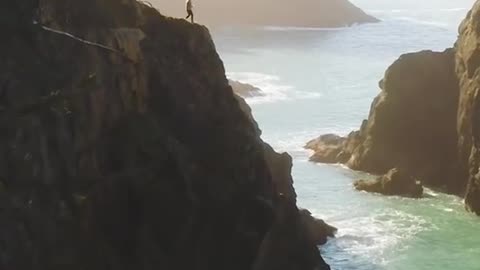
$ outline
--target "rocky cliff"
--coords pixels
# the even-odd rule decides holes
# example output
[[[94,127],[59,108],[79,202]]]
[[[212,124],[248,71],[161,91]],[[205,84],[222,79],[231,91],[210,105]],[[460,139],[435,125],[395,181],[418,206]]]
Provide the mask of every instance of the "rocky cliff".
[[[200,22],[212,26],[252,25],[269,26],[304,27],[341,27],[350,26],[354,24],[369,23],[377,22],[377,19],[367,14],[359,8],[347,0],[298,0],[294,1],[284,0],[245,0],[241,1],[233,0],[220,0],[198,1],[193,0],[196,19]],[[186,17],[184,1],[174,1],[154,0],[150,2],[157,7],[161,12],[174,17]],[[295,12],[291,12],[294,8]]]
[[[329,161],[346,163],[350,168],[377,174],[385,174],[394,167],[408,172],[413,176],[432,186],[443,187],[447,190],[452,190],[460,186],[454,177],[457,173],[456,158],[457,149],[456,118],[458,98],[458,85],[454,69],[454,55],[453,50],[448,50],[442,53],[437,53],[429,51],[403,55],[393,64],[386,71],[384,79],[380,82],[381,92],[373,101],[369,118],[364,122],[360,131],[354,132],[345,139],[333,141],[329,144],[337,147]],[[312,141],[308,147],[318,151],[311,159],[320,162],[326,155],[318,150],[322,144],[314,146]],[[323,136],[313,142],[328,142]]]
[[[410,176],[422,181],[425,185],[463,196],[465,193],[465,201],[467,208],[480,215],[480,147],[478,142],[480,138],[480,111],[478,105],[479,101],[480,39],[480,2],[478,0],[460,27],[460,36],[453,49],[438,53],[427,51],[401,56],[387,71],[384,78],[380,83],[381,92],[373,102],[368,120],[364,121],[359,131],[352,132],[347,138],[330,135],[324,135],[308,143],[306,147],[314,150],[313,161],[332,163],[338,162],[347,164],[350,168],[377,174],[383,174],[394,168],[401,170]]]
[[[206,27],[162,16],[156,9],[132,0],[61,0],[23,1],[9,0],[0,2],[0,14],[3,37],[0,56],[0,261],[0,269],[209,269],[330,269],[322,259],[316,246],[320,237],[312,233],[312,221],[296,207],[288,156],[277,154],[259,139],[259,131],[248,114],[243,111],[224,74],[224,68]]]
[[[460,36],[455,46],[457,51],[456,58],[456,68],[457,74],[460,80],[460,96],[457,127],[459,136],[459,157],[462,167],[468,178],[468,184],[465,199],[465,203],[469,209],[480,215],[480,176],[479,172],[480,164],[480,102],[479,92],[480,86],[479,76],[480,64],[480,30],[478,26],[480,23],[480,1],[477,1],[459,28]]]

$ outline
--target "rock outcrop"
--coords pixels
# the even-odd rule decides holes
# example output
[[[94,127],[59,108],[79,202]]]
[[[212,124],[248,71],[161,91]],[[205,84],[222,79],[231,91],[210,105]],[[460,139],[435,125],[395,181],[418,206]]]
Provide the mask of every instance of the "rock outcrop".
[[[292,169],[293,165],[292,158],[288,153],[277,153],[271,146],[264,142],[264,155],[276,186],[276,190],[283,198],[295,203],[297,198],[297,195],[293,186]],[[317,245],[322,245],[326,243],[328,237],[334,237],[338,229],[316,218],[306,209],[300,209],[300,223],[295,226],[301,228],[301,234],[306,236],[309,241],[314,243]],[[257,123],[253,117],[251,109],[242,97],[237,96],[241,109],[248,117],[252,122],[257,131],[257,135],[261,136],[261,131],[258,127]]]
[[[261,89],[252,85],[240,82],[239,81],[229,80],[229,83],[232,88],[233,91],[238,95],[244,98],[252,97],[257,96],[262,96],[263,94],[261,90]]]
[[[386,174],[375,179],[371,180],[359,180],[354,183],[354,187],[358,190],[370,192],[374,193],[378,193],[389,196],[393,196],[396,195],[405,197],[418,198],[422,196],[423,192],[423,188],[421,184],[417,182],[414,178],[404,171],[396,169],[392,169]]]
[[[300,209],[301,220],[303,224],[307,229],[307,232],[309,236],[309,239],[313,240],[317,245],[322,245],[327,243],[329,237],[334,238],[338,229],[326,223],[322,220],[316,218],[312,216],[311,212],[305,209]]]
[[[441,53],[426,51],[401,56],[386,72],[385,77],[380,83],[382,91],[373,102],[368,120],[363,123],[361,129],[352,133],[346,138],[340,138],[333,135],[323,136],[309,143],[307,147],[316,151],[311,160],[318,162],[339,163],[346,163],[350,168],[376,174],[384,174],[395,167],[407,172],[427,185],[434,186],[453,192],[462,192],[460,186],[454,176],[458,175],[456,119],[459,90],[454,68],[454,51],[450,49]]]
[[[231,0],[211,0],[194,2],[195,6],[195,18],[200,22],[212,26],[252,25],[261,26],[311,27],[343,27],[355,24],[379,22],[377,19],[367,14],[347,0],[298,0],[294,2],[286,0],[245,0],[241,1]],[[151,1],[162,13],[181,18],[186,16],[184,1],[167,1],[155,0]],[[294,8],[295,12],[291,12]]]
[[[312,140],[305,145],[306,149],[314,150],[314,154],[310,158],[310,160],[315,162],[331,164],[336,163],[343,163],[349,160],[348,154],[344,159],[342,156],[344,152],[345,144],[347,142],[347,138],[342,137],[334,134],[328,134],[322,135],[319,138]]]
[[[460,36],[456,44],[456,71],[460,81],[460,96],[457,128],[458,126],[460,161],[465,177],[468,182],[465,199],[465,203],[470,210],[480,215],[480,114],[480,98],[479,94],[480,84],[480,30],[478,26],[480,23],[480,3],[478,0],[459,28]]]
[[[259,136],[259,130],[241,108],[225,76],[225,71],[207,28],[184,21],[166,18],[154,9],[133,0],[30,0],[21,1],[9,0],[0,2],[2,35],[0,79],[0,269],[88,269],[92,270],[153,269],[329,269],[321,257],[314,240],[304,224],[302,216],[296,205],[287,157],[271,152],[265,153],[267,147]]]

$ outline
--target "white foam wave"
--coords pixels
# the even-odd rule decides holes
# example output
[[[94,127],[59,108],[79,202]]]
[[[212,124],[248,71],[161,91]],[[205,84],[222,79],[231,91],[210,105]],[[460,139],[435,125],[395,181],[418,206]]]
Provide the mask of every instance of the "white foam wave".
[[[339,220],[329,219],[328,222],[340,229],[338,232],[337,237],[325,246],[326,249],[340,250],[355,255],[367,257],[376,263],[381,264],[386,264],[385,257],[385,253],[401,250],[407,247],[408,240],[423,231],[429,229],[430,224],[426,220],[421,217],[396,210],[380,210],[371,215]]]
[[[421,24],[425,25],[438,27],[443,28],[448,28],[449,26],[449,24],[444,22],[422,20],[411,17],[401,16],[403,17],[396,17],[395,19],[397,20],[411,22],[417,24]]]
[[[309,140],[305,134],[290,134],[289,138],[277,138],[273,136],[271,137],[264,138],[264,140],[270,143],[274,149],[278,152],[287,152],[294,157],[296,161],[306,161],[312,155],[312,151],[304,148],[304,146],[311,138]]]
[[[464,203],[462,198],[458,196],[439,192],[433,190],[425,187],[424,189],[424,193],[429,196],[430,196],[435,200],[439,200],[443,202],[443,203],[447,203],[448,205],[462,207]]]
[[[420,25],[433,26],[444,29],[451,29],[456,27],[461,19],[464,17],[468,10],[467,8],[434,8],[432,9],[400,9],[388,10],[374,9],[367,11],[371,14],[379,18],[384,21],[403,21],[412,23]]]
[[[348,28],[347,26],[343,27],[326,28],[322,27],[299,27],[287,26],[283,27],[275,26],[266,26],[261,28],[264,30],[271,31],[339,31],[344,30]]]
[[[439,11],[448,12],[452,12],[467,11],[470,9],[463,7],[459,8],[447,8],[439,9]]]
[[[439,195],[439,193],[433,191],[433,190],[426,188],[424,189],[424,193],[430,196],[434,197],[438,197]]]
[[[337,134],[343,136],[347,135],[352,129],[347,130],[339,128],[313,128],[285,134],[279,133],[268,136],[264,136],[263,139],[271,144],[274,149],[280,152],[288,152],[296,158],[304,159],[312,154],[311,150],[304,149],[305,144],[311,140],[316,138],[321,135],[326,134]]]
[[[263,95],[245,98],[249,104],[257,104],[289,100],[311,99],[323,97],[321,93],[296,90],[291,86],[282,82],[278,76],[267,74],[251,72],[227,72],[227,77],[230,79],[250,84],[260,89]]]
[[[288,98],[287,93],[292,87],[287,85],[281,85],[279,77],[272,75],[250,72],[227,72],[227,78],[237,81],[250,84],[254,86],[259,88],[262,92],[263,96],[258,96],[246,98],[247,102],[251,104],[270,102],[285,100]]]
[[[295,97],[295,99],[312,99],[321,98],[323,95],[321,93],[315,92],[297,91],[294,91],[293,94]]]
[[[367,14],[368,13],[403,13],[401,12],[410,13],[414,12],[417,13],[421,13],[442,12],[459,12],[468,11],[468,8],[463,7],[459,7],[457,8],[441,8],[421,9],[414,9],[416,10],[408,9],[366,9]]]

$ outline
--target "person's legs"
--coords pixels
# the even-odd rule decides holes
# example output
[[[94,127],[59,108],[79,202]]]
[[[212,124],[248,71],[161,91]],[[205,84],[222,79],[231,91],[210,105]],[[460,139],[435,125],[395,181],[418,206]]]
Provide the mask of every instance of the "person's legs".
[[[192,10],[187,10],[188,16],[187,15],[186,19],[191,18],[191,21],[193,24],[194,20],[194,16]]]
[[[192,11],[190,11],[191,15],[191,23],[194,23],[194,15]]]

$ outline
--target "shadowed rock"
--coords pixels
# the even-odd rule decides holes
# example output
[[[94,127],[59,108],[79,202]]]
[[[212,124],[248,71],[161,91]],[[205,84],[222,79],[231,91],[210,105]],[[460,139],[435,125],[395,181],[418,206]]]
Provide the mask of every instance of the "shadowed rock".
[[[319,255],[317,248],[305,250],[304,246],[306,242],[312,245],[318,244],[315,234],[319,232],[326,232],[325,227],[321,227],[319,231],[315,227],[312,232],[307,224],[312,224],[312,219],[308,218],[306,222],[302,217],[294,203],[291,199],[284,196],[279,196],[278,201],[279,206],[276,211],[276,218],[272,229],[268,232],[261,245],[259,250],[257,259],[252,270],[300,269],[311,269],[311,265],[322,265],[323,260]],[[320,239],[327,236],[321,233]],[[328,266],[321,269],[331,269]]]
[[[347,139],[334,134],[326,134],[328,135],[323,135],[318,138],[311,141],[306,144],[305,148],[309,149],[314,151],[314,153],[310,158],[311,162],[312,161],[323,163],[338,163],[345,162],[345,160],[342,160],[342,157],[344,146],[347,141]]]
[[[322,220],[316,218],[312,216],[311,212],[305,209],[301,209],[300,212],[301,219],[304,225],[307,229],[308,235],[309,233],[309,238],[313,240],[317,245],[323,245],[327,243],[328,237],[334,237],[338,229],[326,223]]]
[[[465,203],[468,209],[480,216],[480,113],[480,97],[479,93],[480,85],[479,81],[480,77],[480,30],[478,26],[480,22],[480,3],[478,0],[459,28],[460,36],[455,46],[456,52],[456,71],[460,81],[460,96],[458,116],[458,132],[459,138],[458,142],[460,157],[464,179],[468,181],[465,198]]]
[[[239,270],[252,269],[259,259],[259,251],[270,234],[290,249],[274,252],[270,244],[261,251],[273,255],[262,258],[262,265],[273,265],[280,255],[287,264],[276,269],[329,269],[300,220],[290,173],[291,161],[285,154],[277,160],[274,152],[267,158],[266,147],[252,118],[244,112],[229,85],[224,69],[208,30],[203,26],[165,17],[153,8],[132,0],[42,0],[39,21],[51,29],[26,27],[33,20],[24,20],[26,30],[21,32],[7,30],[0,51],[0,201],[0,269],[144,270],[161,269],[184,270]],[[7,0],[2,2],[1,14],[16,14],[12,4],[21,1]],[[0,25],[16,26],[17,16],[5,16]],[[37,14],[28,4],[24,14]]]
[[[262,90],[252,85],[240,82],[239,81],[229,80],[229,83],[235,93],[240,96],[245,98],[257,96],[261,96],[263,95]]]
[[[264,142],[264,155],[274,181],[276,185],[277,191],[281,196],[283,200],[287,199],[294,203],[296,202],[297,195],[293,186],[292,169],[292,157],[287,153],[277,153],[271,146]],[[322,220],[314,218],[308,210],[302,209],[296,217],[300,222],[302,230],[306,230],[306,237],[308,240],[316,245],[322,245],[326,243],[328,237],[334,237],[337,230],[335,227],[329,225]],[[251,109],[242,97],[238,96],[237,97],[240,107],[252,122],[257,129],[257,134],[261,136],[261,131],[252,115]]]
[[[306,146],[316,151],[311,159],[317,162],[344,163],[353,169],[376,174],[384,174],[394,168],[400,168],[426,185],[437,187],[453,193],[461,193],[465,187],[461,182],[463,178],[457,178],[459,171],[457,155],[457,140],[456,123],[459,91],[458,84],[454,69],[454,50],[450,49],[443,52],[437,52],[425,51],[403,55],[389,67],[385,74],[385,78],[380,82],[381,92],[372,103],[369,118],[362,123],[360,130],[351,133],[345,138],[341,138],[330,135],[318,139]]]
[[[405,172],[397,169],[393,169],[385,175],[381,176],[374,180],[359,180],[354,183],[354,187],[358,190],[381,194],[391,196],[395,195],[414,198],[418,198],[422,197],[423,192],[423,188],[421,184],[417,182],[414,178]]]

